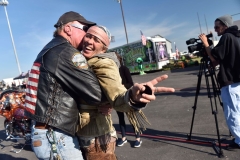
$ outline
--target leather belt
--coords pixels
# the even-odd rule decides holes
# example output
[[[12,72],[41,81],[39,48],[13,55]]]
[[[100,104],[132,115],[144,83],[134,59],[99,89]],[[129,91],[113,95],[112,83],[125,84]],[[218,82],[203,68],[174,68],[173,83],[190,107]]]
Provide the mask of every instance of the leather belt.
[[[49,129],[50,127],[48,124],[44,123],[36,122],[35,127],[35,128],[40,129]]]
[[[80,106],[81,109],[98,109],[98,107],[96,106],[94,106],[82,104]]]

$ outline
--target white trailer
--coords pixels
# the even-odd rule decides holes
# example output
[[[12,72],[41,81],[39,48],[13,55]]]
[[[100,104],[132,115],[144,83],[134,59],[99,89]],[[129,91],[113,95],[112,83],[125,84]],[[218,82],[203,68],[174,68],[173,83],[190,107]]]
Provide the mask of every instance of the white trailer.
[[[169,59],[171,54],[171,42],[164,38],[158,35],[151,37],[147,37],[147,41],[146,46],[142,46],[142,41],[140,40],[124,45],[109,49],[109,51],[114,51],[121,55],[123,58],[124,65],[128,67],[131,73],[133,73],[140,72],[136,59],[140,57],[143,61],[142,65],[144,71],[158,70],[162,69],[162,66],[167,65],[165,64],[169,63]]]

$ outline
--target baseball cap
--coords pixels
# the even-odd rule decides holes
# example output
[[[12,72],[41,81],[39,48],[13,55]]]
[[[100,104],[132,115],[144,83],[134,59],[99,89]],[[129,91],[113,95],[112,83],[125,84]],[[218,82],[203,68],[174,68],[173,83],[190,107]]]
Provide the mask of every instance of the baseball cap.
[[[78,13],[73,11],[69,11],[69,12],[64,13],[58,20],[56,24],[55,23],[54,27],[57,28],[63,25],[64,24],[69,23],[67,22],[77,21],[81,23],[87,24],[88,26],[92,26],[97,24],[94,22],[89,21],[85,19],[82,15]]]

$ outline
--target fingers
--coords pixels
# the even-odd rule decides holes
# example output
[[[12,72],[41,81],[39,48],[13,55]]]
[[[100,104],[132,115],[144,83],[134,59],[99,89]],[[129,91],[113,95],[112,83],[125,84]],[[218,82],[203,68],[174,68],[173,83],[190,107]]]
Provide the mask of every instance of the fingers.
[[[148,103],[153,100],[155,100],[155,95],[151,94],[153,95],[144,94],[143,92],[145,91],[146,87],[143,85],[146,85],[146,83],[141,84],[135,83],[133,87],[131,88],[132,92],[131,99],[136,102]]]
[[[163,92],[175,92],[175,90],[174,88],[166,87],[155,87],[153,86],[164,80],[168,78],[168,75],[162,75],[152,80],[147,82],[148,83],[140,83],[142,84],[135,83],[133,87],[131,88],[132,92],[132,100],[139,102],[145,103],[149,103],[151,101],[155,100],[156,98],[154,94],[154,93]],[[146,94],[145,93],[141,94],[147,88],[143,85],[145,85],[149,86],[152,90],[152,95]]]
[[[132,91],[135,96],[135,94],[139,94],[139,93],[144,91],[146,89],[144,85],[146,85],[146,83],[142,83],[142,84],[135,83],[132,88]]]
[[[147,83],[147,84],[151,84],[153,86],[162,81],[168,78],[168,75],[164,75],[160,76],[148,82]]]
[[[154,95],[142,94],[142,97],[138,100],[143,103],[148,103],[156,99],[156,96]]]
[[[203,33],[199,35],[199,37],[201,40],[205,40],[207,38],[205,34]]]
[[[175,89],[174,88],[164,87],[154,87],[154,91],[155,93],[160,92],[175,92]]]
[[[147,94],[143,93],[145,94],[142,94],[140,99],[138,100],[143,103],[148,103],[156,99],[155,95],[151,95]],[[174,88],[166,87],[154,87],[153,93],[154,91],[154,93],[163,92],[171,92],[169,93],[175,92],[175,89]]]

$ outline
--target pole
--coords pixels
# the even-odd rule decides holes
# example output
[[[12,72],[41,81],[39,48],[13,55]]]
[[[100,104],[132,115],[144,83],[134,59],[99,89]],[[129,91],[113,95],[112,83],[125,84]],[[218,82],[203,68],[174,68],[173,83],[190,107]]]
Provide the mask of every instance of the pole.
[[[124,16],[122,5],[122,0],[118,0],[119,5],[120,4],[122,15],[124,26],[126,38],[127,43],[128,45],[128,37],[126,27]]]
[[[175,58],[176,56],[175,60],[178,60],[178,56],[179,58],[176,46],[176,43],[174,41],[175,53]]]
[[[198,12],[197,13],[199,24],[201,34],[202,32],[201,26],[200,22]]]
[[[13,37],[10,24],[8,16],[6,7],[8,3],[7,0],[3,0],[0,4],[1,5],[3,5],[5,12],[7,20],[9,30],[10,34],[13,47],[16,60],[18,67],[19,72],[21,75],[22,72],[21,71],[20,64],[19,63],[17,54],[15,46]]]
[[[235,14],[230,15],[233,16],[240,14],[240,13],[237,13]]]
[[[207,30],[207,35],[208,33],[208,27],[205,15],[204,14],[206,26]]]

